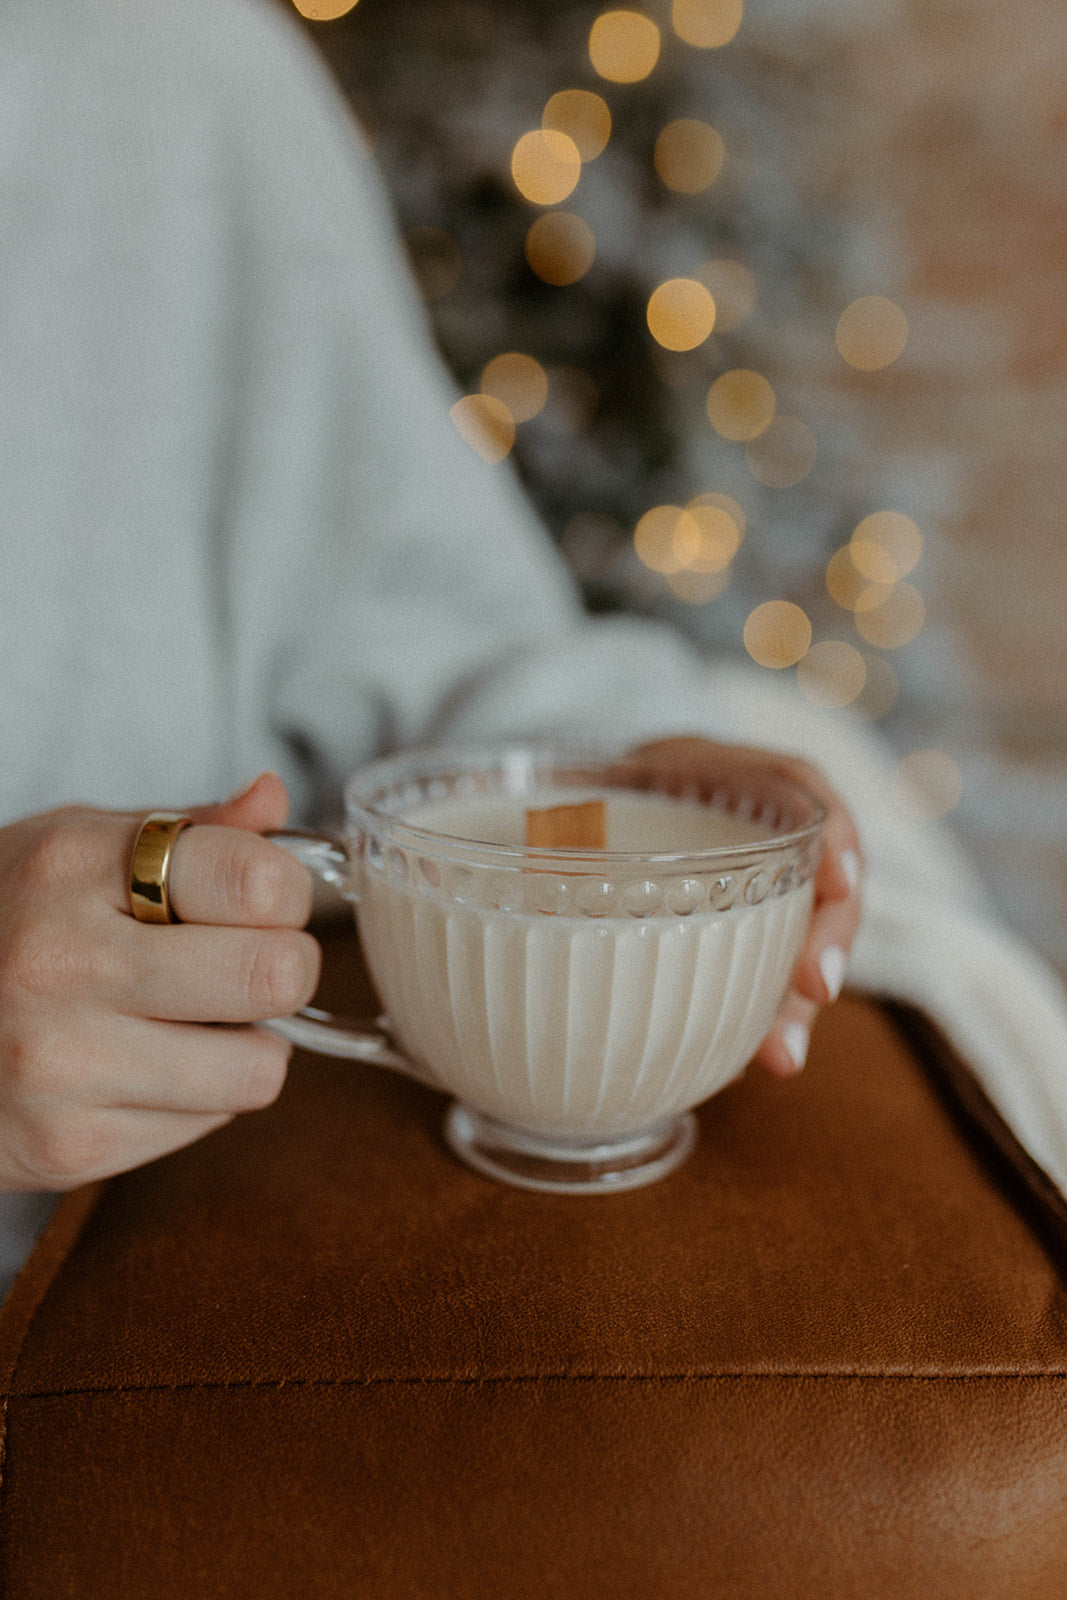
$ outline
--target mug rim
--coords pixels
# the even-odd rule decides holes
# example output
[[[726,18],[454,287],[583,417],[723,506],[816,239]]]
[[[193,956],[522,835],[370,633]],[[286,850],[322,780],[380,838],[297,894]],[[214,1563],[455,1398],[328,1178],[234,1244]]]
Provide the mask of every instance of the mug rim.
[[[557,861],[571,870],[587,862],[595,868],[652,866],[666,868],[695,862],[705,872],[711,863],[736,863],[754,855],[774,856],[817,841],[829,814],[824,803],[797,779],[760,769],[760,777],[810,806],[813,815],[801,826],[753,840],[678,851],[600,851],[584,847],[520,846],[479,840],[421,827],[374,805],[359,792],[371,783],[375,788],[410,771],[412,778],[486,766],[499,770],[510,762],[516,774],[549,764],[581,768],[621,769],[627,762],[638,759],[629,748],[552,740],[528,740],[416,747],[366,763],[347,780],[344,790],[346,826],[350,830],[364,818],[377,832],[383,829],[432,853],[444,847],[469,861],[473,852],[496,865]],[[515,798],[529,792],[515,785]],[[701,802],[713,807],[715,790],[710,801]],[[674,798],[694,798],[690,792]],[[493,792],[507,795],[507,787]]]

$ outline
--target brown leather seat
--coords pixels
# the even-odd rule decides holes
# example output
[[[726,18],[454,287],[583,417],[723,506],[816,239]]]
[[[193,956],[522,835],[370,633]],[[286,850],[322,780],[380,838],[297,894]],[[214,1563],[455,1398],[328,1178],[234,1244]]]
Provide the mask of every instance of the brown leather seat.
[[[952,1110],[895,1021],[873,1004],[847,996],[821,1020],[807,1073],[787,1084],[753,1073],[702,1108],[699,1152],[665,1183],[608,1198],[570,1199],[499,1187],[456,1164],[440,1141],[441,1098],[385,1072],[300,1057],[279,1104],[163,1161],[66,1200],[0,1317],[8,1399],[0,1522],[5,1600],[276,1600],[655,1600],[803,1600],[1062,1600],[1067,1593],[1067,1313],[1056,1207],[993,1169],[980,1139]],[[352,959],[349,938],[334,948],[334,966]]]

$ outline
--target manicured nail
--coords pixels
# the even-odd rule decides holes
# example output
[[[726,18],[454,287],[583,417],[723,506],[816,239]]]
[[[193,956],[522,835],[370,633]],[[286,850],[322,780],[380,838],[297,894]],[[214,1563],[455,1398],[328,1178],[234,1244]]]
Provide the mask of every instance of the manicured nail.
[[[829,946],[821,954],[818,961],[819,969],[827,989],[830,1002],[835,1000],[841,991],[847,965],[847,957],[843,949],[837,946]]]
[[[235,791],[222,803],[225,805],[232,805],[238,803],[249,795],[263,774],[257,774],[254,778]]]
[[[850,892],[855,892],[860,880],[861,870],[860,860],[856,851],[850,849],[842,853],[840,859],[842,868],[849,886]]]
[[[782,1041],[798,1072],[804,1066],[807,1056],[810,1039],[809,1030],[797,1021],[786,1024],[782,1031]]]

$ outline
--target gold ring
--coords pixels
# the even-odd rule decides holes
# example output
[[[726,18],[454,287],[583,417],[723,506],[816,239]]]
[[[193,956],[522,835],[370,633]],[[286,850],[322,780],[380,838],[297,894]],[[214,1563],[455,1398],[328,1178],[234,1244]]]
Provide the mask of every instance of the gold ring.
[[[138,834],[132,854],[130,872],[130,902],[133,915],[138,921],[150,923],[172,923],[178,921],[171,909],[168,888],[169,871],[174,842],[183,828],[191,824],[191,817],[178,813],[158,811],[147,816]]]

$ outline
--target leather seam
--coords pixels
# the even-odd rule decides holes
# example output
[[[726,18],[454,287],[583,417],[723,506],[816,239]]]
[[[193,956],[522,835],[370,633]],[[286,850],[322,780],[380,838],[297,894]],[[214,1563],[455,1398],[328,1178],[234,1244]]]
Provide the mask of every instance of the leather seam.
[[[882,1373],[859,1370],[824,1371],[724,1372],[685,1374],[634,1374],[556,1373],[476,1376],[428,1375],[405,1377],[257,1379],[77,1387],[10,1392],[4,1397],[5,1407],[12,1401],[142,1394],[303,1389],[353,1389],[432,1386],[477,1387],[531,1386],[538,1384],[570,1384],[629,1383],[653,1385],[700,1384],[758,1381],[820,1382],[855,1381],[886,1383],[980,1383],[1061,1381],[1067,1378],[1067,1368],[1038,1370],[1013,1369],[968,1373]]]
[[[107,1180],[98,1180],[63,1197],[44,1228],[10,1288],[5,1305],[15,1301],[25,1274],[31,1271],[42,1247],[66,1227],[68,1209],[75,1212],[74,1228],[43,1280],[39,1282],[24,1318],[23,1326],[9,1357],[0,1403],[0,1590],[6,1589],[5,1543],[2,1532],[6,1510],[8,1437],[11,1403],[18,1395],[13,1386],[33,1325],[55,1279],[75,1244],[107,1185]]]

